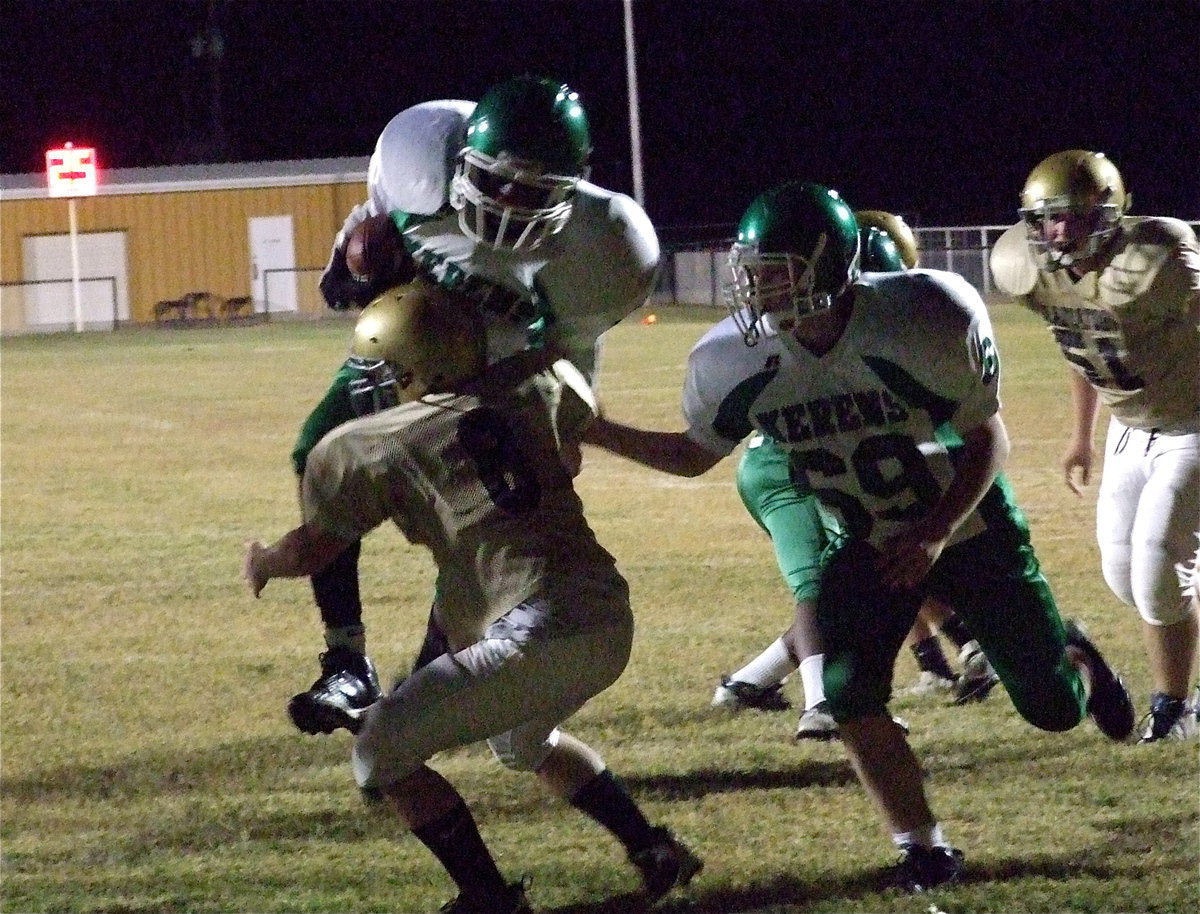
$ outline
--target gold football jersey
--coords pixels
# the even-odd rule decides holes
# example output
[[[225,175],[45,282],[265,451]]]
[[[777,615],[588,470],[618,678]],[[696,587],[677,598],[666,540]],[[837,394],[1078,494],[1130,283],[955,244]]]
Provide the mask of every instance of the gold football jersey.
[[[561,453],[578,439],[593,414],[590,392],[580,376],[565,376],[561,366],[531,374],[523,370],[514,378],[503,375],[526,360],[520,357],[491,366],[472,392],[435,394],[341,425],[325,436],[309,456],[303,483],[304,519],[350,542],[390,519],[411,542],[429,547],[438,567],[437,618],[452,645],[459,647],[479,639],[485,627],[524,600],[548,599],[564,622],[581,621],[572,614],[584,614],[591,623],[610,613],[616,618],[628,610],[626,587],[611,555],[596,541]]]
[[[1101,401],[1121,423],[1138,429],[1195,430],[1200,422],[1200,253],[1195,234],[1185,222],[1167,217],[1125,217],[1103,267],[1075,280],[1066,269],[1045,273],[1027,243],[1025,226],[1019,224],[1008,229],[996,243],[991,254],[991,269],[998,288],[1045,319],[1066,360],[1098,391]]]

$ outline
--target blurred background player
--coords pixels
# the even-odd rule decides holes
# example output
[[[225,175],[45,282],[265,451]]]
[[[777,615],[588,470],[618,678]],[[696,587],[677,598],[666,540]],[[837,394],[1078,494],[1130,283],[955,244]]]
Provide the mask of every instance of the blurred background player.
[[[419,104],[398,114],[381,132],[368,171],[369,199],[351,213],[337,238],[320,288],[335,310],[364,305],[379,290],[421,274],[472,300],[485,316],[489,360],[532,347],[541,350],[549,362],[564,355],[594,384],[599,370],[599,335],[641,305],[653,289],[659,258],[658,238],[645,212],[630,198],[587,182],[592,147],[587,116],[577,94],[566,85],[542,77],[522,76],[493,85],[477,103],[445,99]],[[321,672],[309,689],[292,697],[287,710],[296,726],[306,733],[330,732],[349,723],[380,696],[378,676],[368,656],[358,580],[359,546],[353,543],[311,580],[328,648],[320,657]],[[292,454],[294,470],[302,475],[308,453],[325,433],[356,414],[356,390],[371,383],[352,359],[339,369],[327,394],[304,422]],[[421,659],[439,654],[443,645],[433,625]]]
[[[1076,495],[1090,480],[1094,462],[1094,434],[1100,403],[1109,408],[1110,418],[1097,505],[1096,528],[1104,580],[1115,595],[1139,613],[1153,691],[1140,742],[1195,737],[1197,720],[1188,700],[1197,665],[1197,540],[1200,523],[1200,250],[1193,230],[1174,218],[1129,216],[1130,195],[1116,166],[1103,153],[1074,149],[1049,155],[1031,171],[1021,192],[1020,223],[1006,231],[992,249],[991,266],[998,288],[1045,319],[1068,364],[1073,406],[1073,435],[1061,460],[1065,483]]]
[[[580,430],[593,415],[593,396],[579,372],[561,360],[550,370],[522,353],[484,369],[486,341],[481,319],[468,299],[420,281],[385,292],[365,309],[357,322],[352,353],[371,372],[382,401],[401,404],[334,429],[310,453],[302,482],[303,523],[269,547],[248,543],[243,574],[256,597],[271,578],[311,575],[351,544],[390,519],[413,543],[428,546],[439,569],[438,619],[449,648],[401,683],[362,717],[354,745],[353,768],[360,788],[378,793],[445,867],[460,893],[444,910],[461,914],[515,914],[529,911],[523,884],[503,879],[460,793],[426,763],[439,752],[485,739],[506,767],[533,771],[548,789],[607,828],[621,842],[651,901],[693,878],[703,864],[665,828],[653,826],[595,751],[557,726],[619,677],[628,660],[634,630],[627,585],[610,554],[596,541],[573,486]]]
[[[837,725],[828,709],[823,686],[823,661],[813,619],[822,555],[838,533],[838,523],[791,473],[787,452],[770,438],[756,433],[750,437],[737,466],[736,483],[740,498],[753,519],[770,536],[779,568],[796,601],[792,626],[743,668],[722,677],[711,702],[713,707],[735,711],[748,708],[766,711],[786,711],[792,706],[781,691],[784,680],[799,668],[805,705],[795,732],[795,739],[836,739]],[[959,703],[984,699],[999,680],[965,626],[949,608],[927,600],[910,634],[910,645],[921,674],[913,690],[920,694],[953,691]],[[863,272],[889,272],[915,268],[920,258],[916,238],[904,219],[883,210],[857,211]],[[954,673],[937,639],[939,629],[955,641],[965,668],[961,676]]]
[[[1135,729],[1134,711],[1122,682],[1079,626],[1062,620],[1032,548],[1027,525],[1001,473],[1008,454],[1008,437],[999,409],[1000,362],[986,309],[977,291],[957,274],[932,270],[861,274],[858,222],[836,191],[814,183],[790,182],[763,193],[744,212],[730,256],[729,315],[703,336],[690,353],[682,396],[686,432],[643,430],[598,415],[583,440],[663,472],[693,477],[713,467],[755,429],[788,450],[792,466],[825,508],[836,512],[842,532],[822,563],[815,622],[825,657],[824,683],[831,712],[856,773],[902,856],[892,876],[901,888],[917,892],[961,878],[963,854],[949,845],[927,799],[920,762],[888,712],[895,660],[926,596],[954,606],[983,647],[1021,716],[1048,732],[1070,730],[1088,713],[1106,737],[1123,742]]]

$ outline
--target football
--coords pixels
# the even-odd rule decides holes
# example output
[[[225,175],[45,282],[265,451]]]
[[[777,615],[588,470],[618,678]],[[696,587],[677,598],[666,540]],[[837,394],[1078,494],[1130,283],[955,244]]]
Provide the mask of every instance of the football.
[[[356,279],[367,280],[378,271],[392,270],[402,246],[399,232],[390,218],[386,215],[368,217],[352,229],[345,243],[345,257],[347,266]]]

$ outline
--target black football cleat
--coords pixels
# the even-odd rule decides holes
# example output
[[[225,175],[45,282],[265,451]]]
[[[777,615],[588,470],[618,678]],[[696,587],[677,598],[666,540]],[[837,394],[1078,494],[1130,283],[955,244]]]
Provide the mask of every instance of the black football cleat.
[[[891,872],[891,885],[909,893],[921,893],[942,885],[954,884],[960,880],[963,869],[963,854],[960,850],[942,846],[929,848],[914,843],[900,847],[902,856]]]
[[[503,893],[486,900],[472,900],[461,894],[440,908],[438,914],[531,914],[531,910],[526,894],[528,880],[524,878],[509,885]]]
[[[960,659],[962,670],[953,687],[954,703],[958,705],[984,701],[1000,681],[991,664],[976,642],[969,642],[960,653]]]
[[[355,734],[361,726],[361,719],[367,708],[380,698],[380,686],[374,665],[364,654],[345,648],[334,648],[320,655],[321,674],[307,691],[295,695],[288,704],[288,713],[295,726],[306,734],[330,734],[341,727]]]
[[[666,828],[659,827],[654,829],[656,841],[644,849],[630,855],[630,860],[641,874],[645,896],[650,903],[654,903],[676,887],[686,886],[704,867],[704,862]]]
[[[1078,648],[1083,654],[1091,676],[1091,691],[1088,699],[1087,712],[1100,731],[1108,738],[1117,742],[1124,742],[1133,734],[1136,723],[1134,707],[1129,694],[1121,678],[1107,663],[1082,626],[1073,620],[1065,620],[1066,644]]]
[[[722,676],[721,683],[716,689],[710,706],[718,708],[735,712],[748,709],[770,712],[787,711],[792,707],[791,703],[782,693],[782,682],[767,686],[760,686],[747,682],[735,680],[727,676]]]

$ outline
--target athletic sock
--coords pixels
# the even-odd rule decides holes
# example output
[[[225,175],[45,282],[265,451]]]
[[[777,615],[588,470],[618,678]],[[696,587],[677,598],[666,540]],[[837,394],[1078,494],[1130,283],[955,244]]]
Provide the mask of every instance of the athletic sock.
[[[506,891],[507,886],[479,833],[474,819],[465,802],[461,802],[442,817],[413,830],[413,834],[434,854],[465,897],[481,904],[490,903]]]
[[[659,837],[625,787],[609,770],[605,769],[570,798],[570,804],[596,821],[612,833],[624,846],[630,855],[652,845]]]
[[[341,648],[351,650],[364,655],[366,651],[365,625],[355,625],[327,627],[325,631],[325,640],[327,645],[331,650]]]
[[[909,845],[918,845],[928,848],[947,846],[939,823],[935,822],[907,832],[892,833],[892,840],[897,847],[903,847]]]
[[[974,638],[963,621],[957,614],[951,614],[939,627],[940,632],[952,641],[960,649]]]
[[[797,669],[797,665],[788,651],[781,636],[743,668],[731,674],[729,678],[736,681],[746,682],[761,687],[768,687],[778,684]]]
[[[805,700],[805,710],[809,710],[824,701],[826,697],[823,685],[823,666],[824,656],[822,652],[810,656],[801,661],[799,668]]]
[[[930,636],[911,645],[911,650],[921,671],[932,672],[944,679],[953,681],[956,677],[940,645],[936,636]]]

